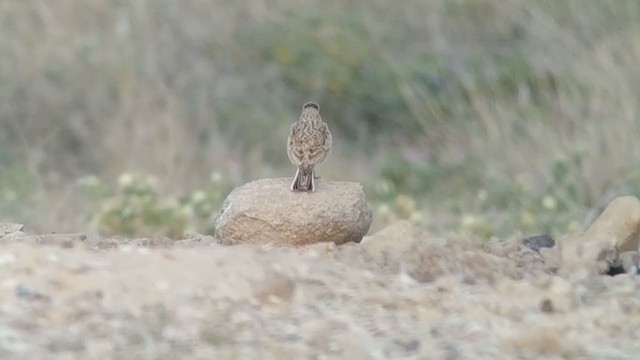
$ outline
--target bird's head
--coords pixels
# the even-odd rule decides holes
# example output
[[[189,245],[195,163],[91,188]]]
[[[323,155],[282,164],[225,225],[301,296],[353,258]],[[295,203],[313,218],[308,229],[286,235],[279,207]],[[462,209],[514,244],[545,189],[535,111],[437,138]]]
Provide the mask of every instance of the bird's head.
[[[308,101],[310,102],[306,102],[303,106],[303,110],[309,108],[313,108],[319,111],[319,106],[316,102]]]

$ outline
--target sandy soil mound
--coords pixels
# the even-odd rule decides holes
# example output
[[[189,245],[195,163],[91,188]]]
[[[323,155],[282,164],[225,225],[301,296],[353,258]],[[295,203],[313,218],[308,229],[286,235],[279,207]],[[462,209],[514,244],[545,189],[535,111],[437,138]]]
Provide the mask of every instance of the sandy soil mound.
[[[173,243],[160,239],[90,239],[76,234],[39,236],[22,234],[0,244],[0,359],[319,359],[323,358],[366,359],[416,358],[427,359],[636,359],[640,348],[640,276],[574,276],[569,281],[551,274],[537,253],[520,245],[518,238],[489,244],[473,240],[435,238],[424,234],[404,242],[400,252],[372,251],[364,244],[321,244],[302,249],[287,249],[257,245],[223,246],[206,236]]]

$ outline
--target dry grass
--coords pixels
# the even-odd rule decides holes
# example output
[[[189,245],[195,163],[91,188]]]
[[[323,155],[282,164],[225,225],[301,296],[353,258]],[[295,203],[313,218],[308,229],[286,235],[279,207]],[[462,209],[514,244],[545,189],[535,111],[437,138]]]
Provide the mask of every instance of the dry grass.
[[[237,5],[224,1],[78,1],[6,0],[0,6],[0,164],[6,184],[6,174],[17,172],[34,183],[17,195],[33,198],[26,216],[3,210],[3,218],[26,221],[42,230],[78,230],[82,225],[74,178],[91,173],[111,180],[124,171],[150,172],[160,178],[165,192],[175,193],[201,185],[212,171],[219,171],[236,184],[260,177],[293,175],[284,148],[288,125],[295,119],[302,101],[311,98],[327,101],[325,116],[337,137],[334,155],[319,171],[326,178],[361,181],[371,188],[383,179],[382,169],[399,156],[409,164],[434,163],[436,167],[469,162],[482,173],[510,184],[515,178],[532,192],[555,184],[554,169],[560,163],[569,167],[565,180],[576,195],[566,196],[573,215],[583,213],[609,191],[616,191],[637,177],[633,169],[640,146],[637,139],[640,44],[638,4],[625,0],[611,4],[597,1],[531,2],[524,0],[495,1],[405,1],[402,6],[391,6],[386,2],[252,1]],[[299,49],[287,49],[271,62],[260,48],[268,29],[277,28],[275,37],[285,39],[303,30],[295,21],[321,13],[318,36],[331,40],[352,31],[338,20],[346,13],[364,25],[352,34],[374,63],[392,74],[386,88],[373,89],[377,94],[400,94],[398,106],[384,113],[389,127],[368,126],[370,119],[353,116],[358,106],[375,108],[376,102],[362,103],[368,97],[343,99],[339,109],[331,106],[336,84],[316,70],[323,60],[348,59],[356,48],[317,48],[310,62],[287,64],[287,54],[294,56]],[[477,191],[487,186],[484,180],[463,172],[425,179],[404,171],[413,183],[435,183],[427,189],[397,188],[397,193],[410,192],[422,205],[429,223],[446,216],[438,205],[421,200],[462,194],[458,202],[472,204]],[[306,94],[285,80],[294,72],[315,76]],[[366,76],[353,81],[354,95],[369,91]],[[408,68],[423,70],[433,77],[416,78]],[[454,182],[442,177],[470,178]],[[375,151],[365,147],[366,143],[376,143]],[[440,64],[427,70],[430,61]]]

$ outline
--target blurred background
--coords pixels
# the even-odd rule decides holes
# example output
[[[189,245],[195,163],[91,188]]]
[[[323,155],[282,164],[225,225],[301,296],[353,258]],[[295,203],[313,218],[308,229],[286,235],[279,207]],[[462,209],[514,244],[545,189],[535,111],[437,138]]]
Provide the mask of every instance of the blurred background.
[[[211,232],[211,219],[231,188],[262,177],[292,177],[295,170],[285,154],[289,125],[298,118],[303,102],[317,100],[335,138],[332,156],[317,168],[323,179],[358,181],[364,185],[374,213],[373,231],[399,218],[422,224],[434,232],[468,231],[483,237],[508,236],[514,232],[561,234],[579,229],[614,194],[636,194],[640,189],[639,156],[640,36],[640,1],[544,0],[428,0],[379,1],[375,0],[247,0],[242,2],[201,0],[5,0],[0,3],[0,221],[19,221],[36,231],[98,231],[105,235],[181,237],[186,231]]]

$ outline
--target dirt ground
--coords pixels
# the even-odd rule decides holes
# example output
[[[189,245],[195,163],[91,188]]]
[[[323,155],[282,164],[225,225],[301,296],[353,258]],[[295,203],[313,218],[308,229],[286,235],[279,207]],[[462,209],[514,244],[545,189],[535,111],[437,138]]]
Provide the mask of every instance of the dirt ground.
[[[187,240],[172,242],[167,239],[94,239],[81,235],[17,235],[0,239],[0,359],[438,359],[637,359],[640,353],[640,275],[594,276],[576,274],[569,280],[552,275],[536,253],[519,245],[519,238],[486,244],[472,239],[426,237],[404,240],[405,250],[370,252],[363,243],[338,246],[319,245],[304,249],[285,249],[266,246],[222,246],[209,237],[195,235]]]

